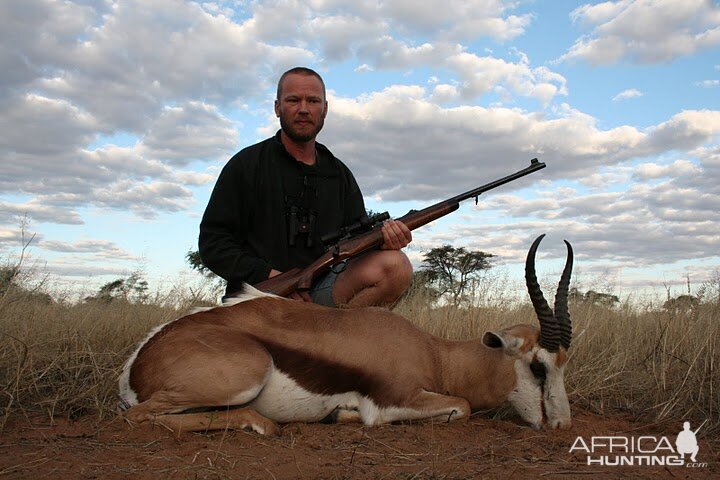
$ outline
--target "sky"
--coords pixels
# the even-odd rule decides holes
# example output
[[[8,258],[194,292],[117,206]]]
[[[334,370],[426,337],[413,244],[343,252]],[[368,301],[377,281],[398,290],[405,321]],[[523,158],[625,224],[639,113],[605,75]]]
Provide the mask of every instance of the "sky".
[[[575,281],[579,289],[611,290],[619,294],[669,288],[677,295],[718,275],[720,255],[720,2],[709,0],[623,0],[600,2],[529,0],[388,0],[295,0],[194,2],[175,0],[1,0],[0,5],[0,261],[13,263],[30,237],[25,260],[58,284],[90,289],[140,269],[152,288],[165,288],[192,276],[183,256],[197,247],[198,225],[220,169],[236,151],[273,135],[279,126],[272,109],[278,75],[294,65],[310,66],[322,74],[328,87],[329,115],[318,139],[353,170],[370,209],[398,217],[526,167],[535,156],[548,165],[544,170],[467,202],[457,212],[414,232],[414,242],[405,250],[417,267],[428,249],[445,244],[493,253],[495,268],[520,282],[522,261],[533,238],[546,232],[537,264],[540,275],[558,276],[565,256],[563,238],[571,242],[576,253]]]

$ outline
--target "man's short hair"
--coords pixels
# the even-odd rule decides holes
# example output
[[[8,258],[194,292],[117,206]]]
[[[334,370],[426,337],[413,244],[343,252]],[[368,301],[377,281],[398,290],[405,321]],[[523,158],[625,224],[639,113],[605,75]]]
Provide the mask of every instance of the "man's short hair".
[[[284,80],[288,75],[292,74],[296,74],[316,77],[320,82],[322,86],[323,94],[323,98],[326,99],[326,94],[325,85],[323,80],[321,76],[315,71],[311,69],[306,67],[294,67],[282,74],[278,82],[277,87],[276,99],[280,101],[282,84]]]

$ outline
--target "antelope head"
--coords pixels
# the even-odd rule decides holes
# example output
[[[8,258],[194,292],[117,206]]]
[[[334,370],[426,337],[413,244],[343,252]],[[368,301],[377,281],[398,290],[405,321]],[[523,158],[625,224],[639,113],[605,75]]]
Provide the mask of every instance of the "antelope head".
[[[525,273],[528,292],[540,325],[539,329],[526,325],[519,325],[497,332],[487,332],[483,338],[483,342],[487,347],[504,349],[505,353],[515,358],[514,369],[516,378],[515,387],[507,398],[522,418],[536,428],[541,428],[544,423],[551,428],[569,428],[571,424],[570,408],[564,384],[564,370],[568,359],[567,352],[571,344],[572,330],[568,307],[568,291],[573,261],[573,252],[570,243],[566,241],[568,256],[555,296],[554,311],[550,308],[544,297],[537,280],[535,270],[535,258],[537,249],[544,235],[540,235],[534,242],[527,255]]]

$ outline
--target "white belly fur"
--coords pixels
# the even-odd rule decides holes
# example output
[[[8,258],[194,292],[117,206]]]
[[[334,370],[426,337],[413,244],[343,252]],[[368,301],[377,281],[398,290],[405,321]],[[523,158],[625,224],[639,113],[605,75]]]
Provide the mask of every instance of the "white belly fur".
[[[273,366],[268,378],[260,394],[247,405],[262,415],[280,423],[295,422],[312,422],[321,420],[337,409],[349,411],[356,411],[365,425],[375,425],[399,420],[424,418],[429,415],[412,409],[400,407],[379,408],[373,400],[354,391],[330,395],[319,394],[307,391],[286,374]]]
[[[362,396],[356,392],[348,392],[339,394],[327,395],[319,394],[307,391],[285,373],[273,367],[268,379],[259,395],[247,405],[263,415],[278,422],[304,421],[309,422],[321,420],[337,408],[353,410],[358,409]]]

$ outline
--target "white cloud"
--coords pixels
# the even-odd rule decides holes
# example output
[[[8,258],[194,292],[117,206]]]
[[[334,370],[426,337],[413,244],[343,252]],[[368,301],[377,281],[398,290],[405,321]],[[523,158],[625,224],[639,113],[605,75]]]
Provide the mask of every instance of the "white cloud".
[[[698,166],[692,162],[685,160],[678,160],[670,165],[662,165],[654,163],[646,163],[639,165],[635,168],[634,175],[638,180],[643,181],[652,179],[693,176],[701,174],[703,170]]]
[[[155,178],[170,175],[171,170],[168,166],[157,160],[148,160],[141,155],[144,148],[142,144],[137,144],[132,147],[119,147],[111,144],[107,144],[95,150],[78,152],[78,161],[84,162],[87,169],[84,173],[84,178],[90,181],[93,187],[97,187],[114,182],[121,179],[133,179],[139,181],[149,178]]]
[[[561,241],[564,237],[573,243],[578,261],[584,268],[595,269],[602,265],[611,269],[669,264],[684,260],[713,259],[720,247],[720,236],[716,227],[720,217],[720,194],[710,195],[697,188],[680,188],[672,179],[653,185],[638,185],[626,191],[583,194],[578,192],[571,196],[562,195],[552,190],[538,198],[528,199],[516,195],[494,194],[485,198],[483,216],[487,218],[502,218],[501,222],[484,221],[479,225],[454,221],[450,228],[455,241],[470,245],[474,248],[502,255],[502,260],[509,263],[522,262],[533,237],[541,233],[549,234],[543,250],[559,258],[565,257]],[[440,237],[430,234],[424,238],[431,245],[441,241]]]
[[[55,1],[51,9],[45,2],[30,2],[35,7],[46,12],[35,17],[30,14],[24,16],[25,23],[20,27],[11,25],[18,15],[11,15],[0,20],[0,30],[9,28],[14,32],[20,28],[26,34],[14,33],[15,51],[7,58],[26,58],[31,66],[24,80],[46,96],[65,99],[97,118],[106,130],[142,131],[146,126],[146,121],[162,109],[165,103],[177,98],[201,98],[220,104],[230,103],[239,96],[260,95],[268,85],[258,81],[292,63],[312,60],[310,51],[292,46],[275,46],[258,42],[250,22],[236,23],[223,15],[213,16],[194,3],[169,0],[142,1],[127,0],[113,4],[103,17],[89,7],[64,2],[65,14]],[[26,0],[8,0],[2,4],[11,11],[32,10],[24,5]],[[61,32],[53,15],[75,18]],[[27,35],[40,30],[44,35]]]
[[[37,221],[76,224],[83,223],[77,208],[94,205],[103,208],[130,209],[147,218],[163,211],[180,211],[192,204],[192,193],[182,185],[207,184],[210,175],[179,171],[172,167],[187,165],[193,161],[211,161],[224,158],[235,148],[237,133],[232,123],[215,106],[235,102],[238,96],[249,98],[265,91],[267,84],[257,80],[292,62],[310,59],[312,54],[296,47],[266,45],[256,40],[248,21],[237,23],[220,14],[212,15],[194,3],[169,0],[77,3],[34,0],[8,0],[0,3],[0,63],[2,67],[0,109],[0,192],[30,196],[29,200],[3,202],[0,217],[9,220],[25,213]],[[116,133],[135,134],[138,142],[133,146],[104,145],[89,148],[99,134],[112,135]]]
[[[373,68],[366,64],[360,64],[355,70],[355,72],[362,73],[367,72],[371,72],[375,70]]]
[[[355,46],[369,38],[375,38],[381,35],[387,30],[387,26],[382,22],[376,23],[369,19],[354,16],[340,15],[333,16],[320,16],[312,18],[308,23],[305,34],[315,38],[319,42],[326,61],[342,61],[351,57]]]
[[[566,94],[564,77],[543,67],[530,69],[526,58],[516,64],[491,57],[477,57],[466,52],[460,41],[471,41],[482,36],[490,36],[500,41],[507,40],[523,33],[532,15],[509,16],[508,12],[517,6],[516,2],[494,0],[450,1],[411,2],[407,1],[354,3],[325,1],[274,0],[256,5],[253,9],[253,17],[246,24],[260,39],[270,42],[293,42],[309,49],[316,49],[322,52],[324,62],[345,60],[354,54],[362,63],[355,71],[388,70],[401,71],[417,67],[446,65],[458,74],[464,98],[468,99],[487,92],[499,84],[516,94],[538,98],[541,102],[546,103],[556,96]]]
[[[115,264],[108,262],[107,258],[100,259],[100,261],[78,255],[74,255],[66,258],[52,260],[47,263],[44,269],[51,274],[63,277],[77,277],[82,280],[91,283],[98,283],[92,280],[100,277],[123,277],[128,276],[131,270],[124,264]]]
[[[474,54],[466,52],[459,52],[448,57],[444,63],[450,68],[456,71],[462,84],[462,94],[467,100],[488,92],[500,85],[518,95],[537,98],[543,103],[547,103],[557,95],[567,95],[566,79],[561,75],[551,71],[545,67],[530,68],[528,57],[521,56],[520,61],[516,63],[493,57],[480,57]]]
[[[535,98],[545,105],[559,95],[567,95],[566,78],[544,66],[532,68],[526,55],[520,54],[517,62],[490,56],[481,56],[467,51],[462,45],[446,43],[423,43],[415,47],[389,36],[383,36],[365,44],[358,50],[358,56],[378,69],[400,70],[431,65],[435,67],[446,67],[457,76],[457,90],[464,100],[472,100],[496,89],[500,88],[521,96]]]
[[[578,182],[585,187],[594,192],[605,191],[609,189],[613,189],[627,184],[631,176],[631,172],[628,172],[626,168],[615,168],[611,171],[598,171],[584,175],[578,179]]]
[[[456,100],[460,97],[460,91],[456,85],[442,84],[438,84],[433,87],[432,94],[430,98],[432,102],[438,104],[442,104],[450,102]]]
[[[6,225],[16,223],[20,219],[27,217],[36,222],[43,222],[72,225],[80,225],[84,223],[83,219],[78,212],[65,206],[49,205],[35,199],[30,201],[21,203],[0,202],[0,224]]]
[[[363,63],[359,71],[382,69],[402,70],[417,65],[434,65],[448,56],[449,51],[458,51],[457,42],[470,42],[482,37],[489,37],[502,42],[523,34],[532,19],[530,14],[514,15],[510,12],[517,6],[516,2],[499,0],[445,1],[433,0],[419,3],[407,1],[379,2],[346,2],[311,0],[273,0],[268,2],[260,2],[251,6],[251,16],[243,25],[254,38],[269,44],[295,45],[307,51],[318,52],[317,61],[321,64],[343,61],[355,56]],[[413,37],[413,43],[402,40]],[[297,58],[293,64],[303,63]]]
[[[423,65],[442,64],[446,58],[460,53],[464,50],[461,45],[441,42],[435,43],[424,42],[417,45],[410,45],[389,35],[383,35],[367,41],[358,47],[357,56],[378,69],[386,69],[403,70],[407,68]]]
[[[560,60],[583,59],[595,64],[611,64],[624,60],[642,64],[666,62],[720,45],[720,6],[709,0],[644,0],[640,1],[619,0],[593,4],[585,4],[571,12],[572,20],[593,31],[579,38]]]
[[[80,225],[83,221],[77,209],[88,206],[133,211],[144,218],[152,218],[161,212],[174,212],[189,208],[193,203],[192,193],[184,186],[204,185],[213,181],[217,175],[181,170],[154,159],[149,160],[143,155],[153,155],[161,159],[164,153],[156,139],[148,148],[141,142],[132,147],[104,146],[92,151],[81,149],[60,152],[49,162],[46,156],[13,152],[7,157],[10,161],[0,164],[1,181],[0,186],[8,193],[20,193],[33,196],[30,200],[20,203],[7,202],[0,204],[0,223],[26,214],[36,221]],[[207,124],[208,137],[200,134],[200,141],[186,144],[175,140],[174,156],[162,158],[166,162],[182,165],[202,154],[211,159],[225,158],[231,150],[231,145],[220,143],[213,145],[210,135],[214,130]],[[167,130],[190,134],[193,129],[184,129],[181,121],[179,126]]]
[[[573,22],[578,22],[586,26],[600,25],[608,22],[619,15],[632,2],[624,1],[607,1],[594,4],[585,4],[577,8],[569,14]]]
[[[263,40],[289,42],[298,40],[313,41],[319,38],[340,41],[340,51],[348,49],[348,44],[363,38],[361,32],[373,32],[377,36],[378,29],[387,34],[392,30],[398,31],[402,36],[421,36],[456,41],[472,41],[486,36],[501,42],[515,38],[524,33],[533,18],[531,14],[511,14],[517,5],[517,1],[497,0],[429,0],[422,2],[406,0],[395,0],[391,2],[353,2],[330,0],[273,0],[254,5],[252,9],[252,25],[257,35]],[[343,30],[347,33],[346,39],[340,35]]]
[[[644,93],[636,89],[626,89],[621,92],[611,99],[615,102],[632,98],[642,97]]]
[[[690,152],[693,156],[697,157],[705,168],[711,168],[720,169],[720,145],[716,144],[709,147],[701,147]]]
[[[716,79],[711,79],[713,80],[707,80],[696,82],[696,85],[705,88],[712,88],[719,87],[720,85],[720,80]]]
[[[129,260],[138,261],[138,257],[117,246],[115,242],[99,239],[83,239],[73,242],[67,242],[51,240],[41,240],[35,245],[39,248],[53,252],[81,254],[92,254],[109,259],[116,260]]]
[[[43,0],[5,0],[0,3],[0,69],[3,73],[0,77],[0,89],[17,88],[29,83],[49,70],[61,65],[70,58],[69,49],[76,44],[77,38],[85,34],[98,19],[102,11],[101,4],[96,11],[92,6],[69,2],[54,2]]]
[[[217,178],[218,174],[216,173],[211,174],[191,171],[185,172],[173,172],[173,173],[169,180],[175,180],[180,183],[187,186],[197,186],[206,185],[214,182]]]
[[[649,129],[648,134],[650,153],[655,153],[673,149],[686,149],[697,147],[710,140],[720,132],[720,111],[704,110],[688,110],[677,114],[667,121]]]
[[[195,101],[191,101],[181,106],[165,107],[158,117],[150,124],[146,134],[142,138],[141,152],[145,158],[159,159],[166,163],[177,166],[183,166],[194,160],[211,160],[225,156],[236,146],[236,138],[237,134],[230,120],[222,116],[214,106]]]
[[[89,114],[66,100],[48,98],[40,95],[28,93],[22,96],[10,98],[0,104],[0,153],[4,156],[11,152],[21,152],[26,155],[57,155],[89,143],[99,128],[97,121]]]
[[[20,243],[20,233],[15,230],[8,229],[4,228],[0,228],[0,245],[11,242],[15,242]]]
[[[594,118],[567,106],[561,107],[553,117],[520,110],[499,107],[489,108],[468,106],[444,108],[434,103],[433,94],[421,86],[395,86],[373,94],[358,98],[331,97],[330,113],[322,136],[338,155],[349,163],[364,186],[366,194],[380,197],[386,200],[401,200],[438,198],[463,186],[505,174],[512,163],[522,168],[529,159],[536,156],[547,161],[549,168],[540,175],[546,178],[579,177],[594,173],[597,167],[615,165],[631,159],[700,147],[720,133],[720,111],[684,111],[659,124],[643,130],[628,125],[607,129],[599,129]],[[429,178],[433,179],[433,187],[423,187]],[[438,163],[442,158],[442,169],[438,172]],[[366,148],[368,144],[375,146],[370,151]],[[268,127],[266,131],[270,134],[274,127]]]
[[[160,211],[167,212],[176,212],[188,209],[194,202],[193,194],[189,189],[176,183],[157,181],[145,183],[138,183],[127,180],[111,184],[106,189],[94,191],[91,200],[93,204],[106,208],[132,212],[145,219],[155,219]]]
[[[420,2],[408,0],[381,3],[381,12],[396,22],[402,22],[403,26],[418,32],[431,33],[435,32],[442,37],[471,40],[483,36],[488,36],[499,41],[509,40],[522,34],[532,19],[532,15],[528,14],[520,15],[508,15],[508,11],[514,7],[515,2],[495,0],[431,0]]]

